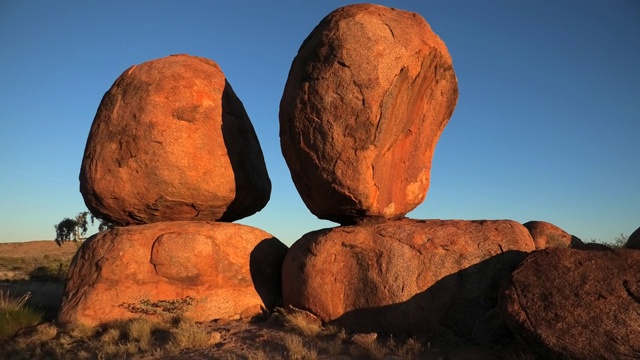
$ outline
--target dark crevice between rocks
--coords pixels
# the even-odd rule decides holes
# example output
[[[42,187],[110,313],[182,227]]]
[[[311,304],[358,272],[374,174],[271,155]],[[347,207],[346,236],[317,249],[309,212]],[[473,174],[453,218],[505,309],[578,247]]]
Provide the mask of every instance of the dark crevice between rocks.
[[[628,280],[624,280],[622,284],[626,292],[635,302],[640,304],[640,296],[636,295],[630,287],[629,281]]]

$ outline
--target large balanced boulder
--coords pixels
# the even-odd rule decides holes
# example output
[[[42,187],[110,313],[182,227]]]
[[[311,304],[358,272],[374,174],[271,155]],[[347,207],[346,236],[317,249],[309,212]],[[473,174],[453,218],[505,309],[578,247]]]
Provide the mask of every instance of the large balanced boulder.
[[[551,248],[531,254],[510,276],[499,302],[499,307],[511,330],[532,349],[539,351],[541,358],[580,359],[640,359],[640,252],[626,249],[594,251],[559,248]]]
[[[626,244],[623,246],[626,248],[640,250],[640,227],[638,227],[629,237],[627,240]]]
[[[93,236],[82,245],[72,262],[58,319],[62,323],[77,322],[90,325],[145,315],[176,315],[167,313],[153,314],[154,310],[162,309],[162,304],[174,304],[178,307],[177,311],[197,321],[209,321],[216,319],[245,318],[261,313],[261,308],[271,309],[281,302],[281,266],[288,248],[271,235],[253,227],[230,223],[198,222],[163,222],[146,225],[119,227]]]
[[[426,21],[418,14],[371,4],[358,4],[337,9],[324,18],[305,40],[292,64],[280,104],[280,132],[281,148],[296,187],[306,205],[315,216],[344,224],[352,224],[374,220],[400,218],[424,201],[429,186],[431,162],[436,143],[453,112],[458,96],[457,82],[449,53],[444,43],[430,28]]]
[[[534,241],[537,250],[539,250],[551,247],[579,247],[582,243],[579,239],[569,234],[557,226],[547,222],[541,221],[530,221],[523,224],[529,231]]]
[[[477,322],[497,305],[498,292],[504,281],[527,253],[534,250],[534,243],[525,227],[515,221],[403,220],[380,223],[332,228],[308,233],[291,246],[283,265],[283,298],[285,305],[308,311],[328,323],[335,323],[354,332],[421,333],[441,334],[453,332],[460,336],[470,337]]]
[[[80,174],[80,189],[87,207],[95,214],[118,225],[142,224],[163,221],[197,220],[210,221],[233,221],[250,215],[262,209],[269,200],[271,187],[260,145],[246,111],[217,64],[208,59],[186,55],[175,55],[146,62],[129,68],[115,82],[102,99],[88,137]]]

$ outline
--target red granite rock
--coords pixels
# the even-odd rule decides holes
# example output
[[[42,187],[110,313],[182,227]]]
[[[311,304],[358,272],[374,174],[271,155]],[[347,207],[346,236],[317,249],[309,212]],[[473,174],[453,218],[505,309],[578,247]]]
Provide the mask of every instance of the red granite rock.
[[[499,308],[512,331],[533,350],[538,351],[540,358],[583,359],[638,359],[640,352],[640,252],[627,249],[614,249],[595,251],[560,248],[550,248],[531,254],[509,277],[499,301]]]
[[[310,211],[320,218],[335,221],[345,225],[375,220],[400,218],[424,201],[429,186],[431,163],[436,143],[453,112],[458,96],[457,82],[447,48],[422,17],[418,14],[371,4],[358,4],[337,9],[324,18],[305,40],[292,64],[280,105],[280,137],[282,151],[297,189]]]
[[[102,99],[89,134],[80,174],[80,189],[87,207],[95,214],[118,225],[142,224],[163,221],[196,220],[211,221],[233,221],[250,215],[262,209],[269,200],[271,186],[259,142],[241,101],[237,97],[217,64],[208,59],[186,55],[175,55],[132,66],[118,78]]]
[[[534,241],[537,250],[544,249],[550,247],[566,247],[564,248],[573,247],[578,247],[581,245],[581,241],[566,232],[560,228],[550,223],[542,221],[530,221],[523,224],[529,231]]]
[[[192,304],[183,308],[184,314],[199,322],[220,319],[247,318],[261,313],[261,307],[271,309],[279,304],[281,296],[281,265],[288,248],[271,235],[253,227],[230,223],[193,221],[195,222],[163,222],[146,225],[119,227],[93,236],[82,245],[72,262],[58,319],[60,323],[77,322],[92,325],[144,315],[144,302],[179,301],[192,298]]]
[[[404,220],[373,224],[338,227],[308,233],[291,246],[283,265],[283,298],[285,304],[311,312],[325,322],[334,323],[354,332],[415,333],[442,334],[442,325],[461,336],[470,337],[477,321],[496,306],[499,289],[506,278],[527,253],[534,250],[534,243],[525,227],[514,221]]]

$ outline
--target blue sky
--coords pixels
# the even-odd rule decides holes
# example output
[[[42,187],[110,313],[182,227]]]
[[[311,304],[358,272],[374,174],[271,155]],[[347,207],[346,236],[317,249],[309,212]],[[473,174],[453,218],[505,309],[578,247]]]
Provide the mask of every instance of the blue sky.
[[[408,215],[412,218],[545,220],[585,240],[610,241],[621,233],[628,235],[640,225],[640,5],[637,0],[550,0],[528,1],[497,0],[439,1],[382,1],[378,3],[420,13],[449,47],[459,84],[460,96],[456,109],[437,146],[431,172],[431,185],[425,202]],[[303,40],[325,15],[349,1],[0,1],[0,179],[0,242],[51,239],[55,236],[53,224],[86,209],[79,190],[78,175],[87,135],[101,98],[120,74],[131,65],[181,52],[204,57],[217,61],[246,108],[261,143],[273,188],[269,205],[259,213],[239,222],[264,229],[289,245],[306,232],[336,224],[316,219],[305,207],[295,189],[280,151],[278,132],[278,107],[289,68]]]

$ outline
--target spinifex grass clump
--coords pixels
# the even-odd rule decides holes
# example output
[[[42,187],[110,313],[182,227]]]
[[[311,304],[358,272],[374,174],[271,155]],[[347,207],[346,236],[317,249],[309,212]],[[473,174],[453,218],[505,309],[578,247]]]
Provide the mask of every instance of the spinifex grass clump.
[[[27,293],[18,298],[11,297],[8,290],[7,292],[0,291],[0,340],[14,335],[19,330],[23,328],[35,325],[42,322],[42,314],[25,305],[26,301],[30,298],[31,294]]]
[[[12,359],[54,358],[75,359],[92,359],[133,358],[137,356],[147,355],[155,357],[178,354],[182,349],[204,347],[210,343],[210,337],[201,325],[182,317],[175,317],[164,321],[158,321],[142,318],[136,318],[109,323],[95,328],[78,325],[71,325],[64,328],[52,331],[50,327],[40,327],[31,333],[14,338],[11,342],[0,344],[0,353],[5,354]]]

